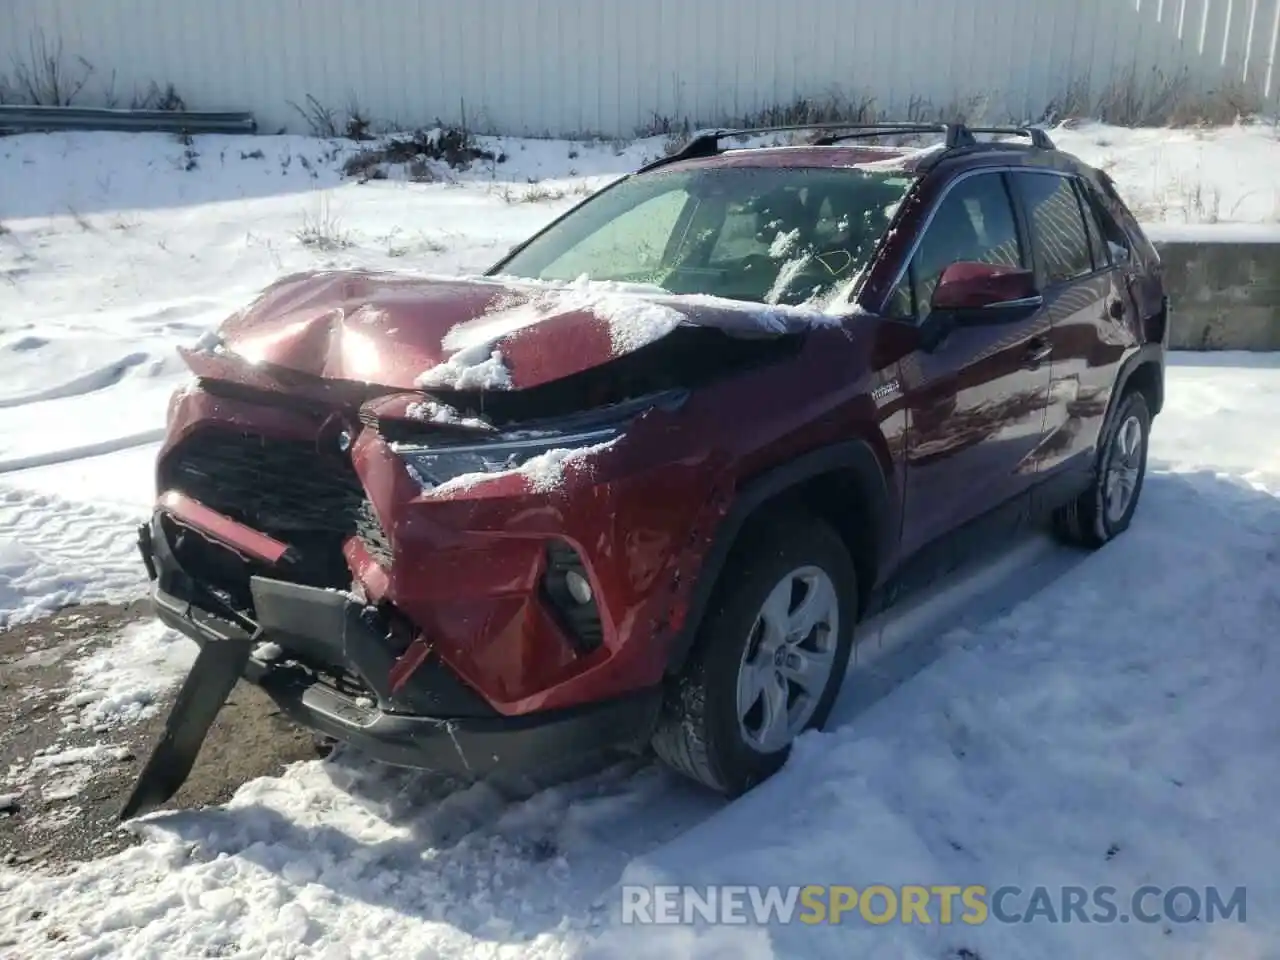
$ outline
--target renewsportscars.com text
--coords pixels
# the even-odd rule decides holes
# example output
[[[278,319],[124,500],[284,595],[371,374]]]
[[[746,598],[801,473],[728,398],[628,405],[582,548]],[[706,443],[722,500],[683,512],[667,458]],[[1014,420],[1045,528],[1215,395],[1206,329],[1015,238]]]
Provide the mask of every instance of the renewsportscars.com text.
[[[769,886],[729,885],[699,887],[674,885],[622,887],[622,922],[626,924],[839,924],[844,923],[887,924],[1035,924],[1188,923],[1247,922],[1247,890],[1243,888],[1144,885],[1127,892],[1111,886],[1032,887],[936,884],[858,887],[841,885]]]

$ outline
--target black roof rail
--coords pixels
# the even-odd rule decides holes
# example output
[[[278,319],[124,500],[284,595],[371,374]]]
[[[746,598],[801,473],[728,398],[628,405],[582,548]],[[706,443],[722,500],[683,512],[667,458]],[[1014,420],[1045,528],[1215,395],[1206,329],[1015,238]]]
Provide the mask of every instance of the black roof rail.
[[[721,152],[721,141],[734,138],[806,131],[830,131],[825,135],[817,137],[808,145],[829,146],[844,140],[924,133],[945,134],[945,145],[948,150],[979,145],[973,134],[1003,134],[1028,136],[1034,149],[1056,149],[1044,130],[1032,127],[971,127],[957,123],[881,122],[842,122],[804,124],[748,128],[718,128],[696,131],[683,147],[669,155],[655,160],[641,167],[639,173],[682,160],[714,156]]]
[[[961,129],[968,134],[1022,136],[1030,139],[1032,147],[1037,149],[1052,150],[1057,148],[1044,129],[1038,127],[1022,126],[1000,126],[978,127],[962,126]],[[970,139],[972,144],[978,141]]]

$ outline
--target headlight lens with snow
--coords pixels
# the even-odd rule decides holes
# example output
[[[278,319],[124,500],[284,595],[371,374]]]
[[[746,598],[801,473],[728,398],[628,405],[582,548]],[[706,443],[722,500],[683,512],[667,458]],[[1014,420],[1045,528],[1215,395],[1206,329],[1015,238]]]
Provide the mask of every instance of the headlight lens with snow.
[[[426,491],[467,475],[483,476],[516,470],[534,458],[555,450],[576,450],[609,442],[622,435],[623,427],[618,425],[570,433],[559,433],[522,437],[514,435],[481,444],[428,446],[419,444],[395,444],[393,448],[406,464],[410,472]]]

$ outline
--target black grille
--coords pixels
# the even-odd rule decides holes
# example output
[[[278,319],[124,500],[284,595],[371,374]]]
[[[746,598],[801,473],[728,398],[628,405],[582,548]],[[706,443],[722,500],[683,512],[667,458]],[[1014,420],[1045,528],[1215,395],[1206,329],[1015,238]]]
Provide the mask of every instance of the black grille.
[[[162,470],[162,486],[186,493],[213,509],[262,532],[273,535],[295,547],[309,566],[321,563],[334,577],[347,576],[340,552],[342,540],[357,534],[373,556],[384,562],[390,558],[390,546],[349,459],[337,451],[323,452],[311,441],[269,439],[255,434],[205,431],[188,439],[167,458]]]

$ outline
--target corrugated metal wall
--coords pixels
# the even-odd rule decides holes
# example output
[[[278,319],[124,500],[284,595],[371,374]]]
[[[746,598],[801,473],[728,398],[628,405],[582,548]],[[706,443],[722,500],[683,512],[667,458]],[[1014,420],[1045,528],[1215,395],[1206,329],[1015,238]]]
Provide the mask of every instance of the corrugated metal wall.
[[[32,60],[32,44],[60,45],[70,75],[92,63],[95,72],[77,102],[99,104],[110,86],[123,106],[153,83],[173,84],[192,109],[253,109],[266,129],[306,127],[289,102],[303,104],[308,95],[335,109],[354,103],[382,122],[409,125],[466,117],[475,128],[507,133],[629,135],[658,116],[709,124],[806,97],[875,98],[877,109],[903,114],[923,101],[938,109],[984,96],[992,114],[1034,118],[1061,93],[1086,82],[1097,92],[1135,72],[1140,85],[1152,85],[1152,71],[1189,75],[1200,92],[1243,84],[1274,109],[1280,102],[1279,0],[364,0],[0,0],[0,75]]]

